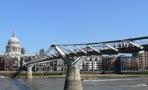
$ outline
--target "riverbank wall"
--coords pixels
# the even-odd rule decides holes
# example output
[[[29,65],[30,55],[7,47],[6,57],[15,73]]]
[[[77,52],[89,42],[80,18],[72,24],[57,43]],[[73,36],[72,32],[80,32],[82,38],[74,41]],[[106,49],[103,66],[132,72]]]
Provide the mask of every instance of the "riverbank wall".
[[[148,77],[148,72],[126,72],[118,74],[106,73],[102,74],[101,72],[92,72],[88,71],[90,72],[81,72],[81,78],[91,78],[89,77],[94,78],[114,78],[118,77],[116,78],[129,77]],[[39,71],[41,72],[33,72],[32,75],[33,73],[33,78],[65,78],[66,76],[66,72],[52,72],[54,71],[50,72],[45,72]],[[25,78],[26,74],[26,71],[20,71],[22,72],[18,71],[0,71],[0,76],[3,76],[11,78]]]

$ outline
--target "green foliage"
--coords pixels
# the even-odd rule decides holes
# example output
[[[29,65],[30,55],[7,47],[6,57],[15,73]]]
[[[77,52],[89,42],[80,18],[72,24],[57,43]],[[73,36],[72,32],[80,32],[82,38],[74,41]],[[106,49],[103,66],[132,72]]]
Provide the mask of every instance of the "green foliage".
[[[14,69],[11,65],[9,68],[10,71],[14,71]]]
[[[42,76],[44,74],[42,73],[32,73],[33,76]]]
[[[56,75],[63,75],[63,73],[55,72],[51,72],[43,74],[47,76]]]
[[[122,72],[122,74],[126,74],[137,75],[148,75],[148,71],[140,71],[138,72]]]

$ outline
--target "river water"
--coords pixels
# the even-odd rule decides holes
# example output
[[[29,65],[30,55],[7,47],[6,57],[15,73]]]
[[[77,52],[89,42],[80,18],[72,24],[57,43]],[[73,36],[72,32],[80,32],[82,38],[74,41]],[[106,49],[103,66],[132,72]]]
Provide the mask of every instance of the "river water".
[[[148,90],[148,86],[145,84],[148,84],[148,78],[92,78],[92,80],[88,81],[86,80],[82,81],[83,86],[83,90]],[[64,86],[65,78],[46,78],[30,79],[21,79],[23,78],[13,79],[9,78],[7,79],[0,79],[0,90],[63,90]]]

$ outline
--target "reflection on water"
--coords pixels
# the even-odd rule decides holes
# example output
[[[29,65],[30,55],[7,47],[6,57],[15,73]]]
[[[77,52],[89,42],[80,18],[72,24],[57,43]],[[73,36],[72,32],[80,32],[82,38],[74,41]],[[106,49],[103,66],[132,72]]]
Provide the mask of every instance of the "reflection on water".
[[[39,90],[63,90],[65,79],[66,78],[41,78],[37,79],[28,80],[30,79],[24,79],[25,82],[33,86],[34,86]]]
[[[25,82],[21,79],[0,79],[0,88],[1,86],[0,90],[34,90],[30,85],[23,83]]]
[[[131,78],[115,79],[101,79],[97,78],[91,81],[87,81],[85,82],[84,80],[83,85],[83,89],[86,90],[92,90],[90,89],[95,90],[147,90],[148,86],[145,85],[148,83],[148,79],[146,78]]]
[[[118,81],[125,80],[123,81],[128,80],[132,80],[130,79],[95,79],[93,80],[84,80],[82,81],[86,82],[99,81]]]
[[[139,87],[144,86],[148,87],[148,84],[138,84],[136,85],[132,85],[132,87]]]
[[[94,79],[87,81],[89,80],[83,81],[82,80],[83,88],[85,90],[147,90],[148,86],[147,87],[148,79],[146,78],[121,78],[123,79],[119,78],[111,79],[107,78],[109,79],[101,78],[92,78]],[[0,79],[0,90],[63,90],[64,86],[65,78],[41,78],[37,79]]]

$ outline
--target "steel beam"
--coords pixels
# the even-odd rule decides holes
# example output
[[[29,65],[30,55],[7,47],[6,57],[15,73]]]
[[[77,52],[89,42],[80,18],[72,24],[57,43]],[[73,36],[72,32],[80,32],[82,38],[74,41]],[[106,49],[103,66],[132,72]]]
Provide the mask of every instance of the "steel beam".
[[[77,48],[84,53],[87,54],[87,52],[80,48],[81,47],[75,46]]]
[[[61,48],[68,56],[70,54],[65,50],[62,48]]]
[[[85,56],[80,56],[82,57],[78,57],[72,64],[71,68],[74,67],[76,67],[80,65],[80,63],[84,60]]]
[[[55,49],[63,59],[65,63],[69,66],[72,66],[72,62],[75,60],[70,59],[62,50],[59,46],[55,45],[54,47]]]
[[[76,52],[67,46],[64,47],[66,47],[72,52],[75,54],[76,54]]]
[[[129,43],[141,49],[145,48],[144,47],[133,42],[129,41]]]
[[[88,47],[99,53],[100,53],[100,51],[93,47],[89,45],[87,45]]]
[[[105,43],[103,44],[108,47],[109,47],[109,48],[114,50],[117,51],[118,51],[118,49],[111,46]]]

